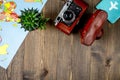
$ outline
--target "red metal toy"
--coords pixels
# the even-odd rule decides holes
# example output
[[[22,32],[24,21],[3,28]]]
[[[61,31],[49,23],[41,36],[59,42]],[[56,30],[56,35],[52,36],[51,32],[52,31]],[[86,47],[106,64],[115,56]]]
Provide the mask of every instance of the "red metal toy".
[[[94,41],[95,40],[100,37],[102,36],[103,32],[103,24],[106,22],[107,18],[107,13],[106,12],[101,10],[97,10],[90,18],[86,24],[83,29],[80,30],[80,36],[81,34],[80,40],[81,38],[81,43],[88,46],[92,44]]]

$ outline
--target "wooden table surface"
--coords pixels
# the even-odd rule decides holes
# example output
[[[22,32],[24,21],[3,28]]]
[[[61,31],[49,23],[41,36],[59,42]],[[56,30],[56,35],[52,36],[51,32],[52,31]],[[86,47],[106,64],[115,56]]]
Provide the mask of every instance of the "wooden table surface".
[[[50,17],[51,19],[47,24],[47,29],[45,30],[38,30],[30,32],[21,46],[18,51],[16,55],[9,66],[7,70],[5,70],[2,68],[0,68],[0,80],[120,80],[120,25],[120,21],[116,22],[115,24],[111,24],[108,22],[105,23],[104,28],[104,33],[103,37],[99,40],[94,42],[93,46],[87,47],[85,46],[80,43],[80,37],[78,32],[75,32],[68,36],[63,33],[54,27],[53,21],[59,12],[65,2],[65,0],[48,0],[43,10],[43,14],[44,13],[46,17]],[[89,7],[86,13],[91,13],[96,10],[95,9],[95,5],[101,0],[83,0],[88,3],[89,3]]]

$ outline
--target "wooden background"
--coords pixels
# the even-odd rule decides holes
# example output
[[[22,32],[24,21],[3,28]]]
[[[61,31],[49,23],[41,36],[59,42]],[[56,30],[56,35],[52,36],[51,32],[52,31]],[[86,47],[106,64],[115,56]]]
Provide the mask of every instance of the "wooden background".
[[[109,22],[106,22],[104,26],[104,35],[100,40],[96,41],[95,42],[92,46],[88,47],[84,46],[85,45],[80,44],[80,38],[79,33],[72,33],[70,36],[66,35],[54,27],[53,22],[53,21],[59,12],[63,5],[65,1],[66,0],[48,0],[47,4],[46,5],[43,10],[43,14],[44,13],[46,17],[50,17],[51,19],[47,24],[47,29],[42,31],[38,30],[29,33],[25,40],[18,51],[16,55],[9,66],[7,70],[5,70],[2,68],[0,68],[0,80],[120,80],[120,25],[120,21],[114,24],[110,24]],[[90,13],[94,11],[95,11],[95,5],[101,0],[83,0],[88,3],[89,3],[89,8],[86,13]]]

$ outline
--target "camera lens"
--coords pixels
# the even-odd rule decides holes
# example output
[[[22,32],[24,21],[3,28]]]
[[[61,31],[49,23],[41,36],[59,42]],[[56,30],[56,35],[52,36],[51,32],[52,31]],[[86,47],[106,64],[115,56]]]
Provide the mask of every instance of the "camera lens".
[[[72,19],[73,19],[74,16],[72,11],[68,10],[64,12],[63,17],[65,20],[70,21]]]

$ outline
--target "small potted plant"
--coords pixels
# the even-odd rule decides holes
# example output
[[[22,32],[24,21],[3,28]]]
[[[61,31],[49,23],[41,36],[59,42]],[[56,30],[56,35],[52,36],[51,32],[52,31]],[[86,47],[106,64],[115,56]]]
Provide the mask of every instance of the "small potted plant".
[[[38,9],[32,9],[34,8],[28,9],[30,8],[22,10],[21,9],[20,22],[19,23],[21,24],[21,28],[24,28],[26,32],[27,31],[32,31],[38,29],[44,29],[47,27],[45,26],[47,21],[50,19],[49,18],[45,18],[42,13],[39,13]]]

